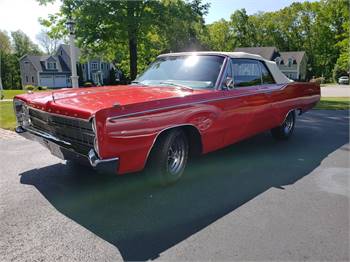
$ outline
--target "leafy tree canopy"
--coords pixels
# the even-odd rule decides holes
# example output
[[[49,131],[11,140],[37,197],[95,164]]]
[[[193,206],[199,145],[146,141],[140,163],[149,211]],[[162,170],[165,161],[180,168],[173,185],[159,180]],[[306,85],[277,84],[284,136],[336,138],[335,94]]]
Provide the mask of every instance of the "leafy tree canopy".
[[[186,1],[180,0],[169,0],[155,1],[151,0],[135,1],[125,1],[64,0],[60,13],[51,16],[47,19],[42,19],[41,23],[50,28],[52,33],[65,35],[67,32],[64,25],[69,16],[76,22],[76,33],[78,44],[88,56],[104,56],[114,61],[125,72],[129,73],[131,79],[135,78],[138,70],[143,68],[156,55],[164,51],[194,50],[201,47],[199,39],[200,31],[205,29],[203,16],[208,12],[209,4],[202,4],[201,0]],[[39,0],[43,4],[53,1],[50,0]]]

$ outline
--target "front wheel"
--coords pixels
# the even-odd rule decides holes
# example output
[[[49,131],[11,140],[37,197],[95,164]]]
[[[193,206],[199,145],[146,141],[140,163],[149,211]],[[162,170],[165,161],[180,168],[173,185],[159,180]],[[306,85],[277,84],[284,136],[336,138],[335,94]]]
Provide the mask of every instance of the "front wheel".
[[[155,176],[159,179],[161,184],[165,185],[173,183],[180,179],[185,169],[187,163],[188,157],[189,148],[188,141],[187,137],[184,131],[180,129],[175,129],[169,131],[164,134],[161,134],[152,150],[149,161],[149,171],[153,177]]]
[[[291,112],[289,112],[285,120],[282,125],[272,129],[271,132],[272,136],[276,139],[281,140],[287,140],[293,133],[295,125],[295,112],[293,111]]]

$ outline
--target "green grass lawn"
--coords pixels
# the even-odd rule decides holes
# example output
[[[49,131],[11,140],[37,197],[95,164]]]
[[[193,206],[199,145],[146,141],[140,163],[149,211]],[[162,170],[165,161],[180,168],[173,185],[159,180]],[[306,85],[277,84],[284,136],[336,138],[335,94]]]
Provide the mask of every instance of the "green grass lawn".
[[[350,97],[339,97],[341,98],[335,97],[322,97],[320,102],[316,105],[315,109],[337,110],[349,110],[350,108]]]
[[[4,99],[13,99],[14,96],[20,94],[22,94],[26,92],[26,90],[4,90]]]
[[[16,125],[15,115],[14,115],[12,102],[0,102],[0,128],[14,130],[14,129]],[[322,98],[320,102],[316,105],[315,109],[338,110],[349,110],[350,108],[350,98],[345,97],[339,98],[334,98],[324,97],[326,98]],[[16,92],[10,92],[8,95],[13,94],[12,98]],[[6,90],[9,91],[23,91],[21,90]],[[12,97],[8,96],[8,100]]]
[[[16,121],[14,113],[13,108],[12,102],[0,102],[0,128],[14,130],[14,129],[16,125]]]

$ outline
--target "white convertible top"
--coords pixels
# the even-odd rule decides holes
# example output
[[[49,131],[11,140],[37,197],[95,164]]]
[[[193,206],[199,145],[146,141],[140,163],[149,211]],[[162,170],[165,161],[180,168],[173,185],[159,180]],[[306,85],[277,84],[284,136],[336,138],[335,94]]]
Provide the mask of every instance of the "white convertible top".
[[[293,82],[293,81],[285,76],[279,69],[275,62],[271,61],[265,59],[259,55],[251,54],[243,52],[225,52],[209,51],[206,51],[202,52],[188,52],[170,53],[159,55],[158,57],[174,56],[193,55],[211,55],[228,56],[232,58],[242,58],[259,60],[264,62],[268,68],[275,80],[277,84],[284,84],[288,83]]]

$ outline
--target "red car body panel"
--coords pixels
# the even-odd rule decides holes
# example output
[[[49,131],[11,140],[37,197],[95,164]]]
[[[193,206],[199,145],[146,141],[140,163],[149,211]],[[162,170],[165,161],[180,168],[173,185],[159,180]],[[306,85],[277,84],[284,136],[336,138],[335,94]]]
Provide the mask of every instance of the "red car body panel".
[[[160,133],[170,128],[182,126],[187,126],[200,134],[202,145],[202,153],[213,151],[282,124],[287,114],[292,110],[298,110],[304,112],[312,108],[320,99],[320,87],[312,83],[294,83],[278,84],[236,88],[229,90],[189,90],[185,88],[172,87],[116,86],[81,89],[68,89],[59,91],[35,93],[15,96],[24,101],[30,106],[48,112],[87,120],[94,118],[96,124],[99,154],[100,159],[119,158],[118,174],[140,171],[144,168],[149,154],[156,139]]]

